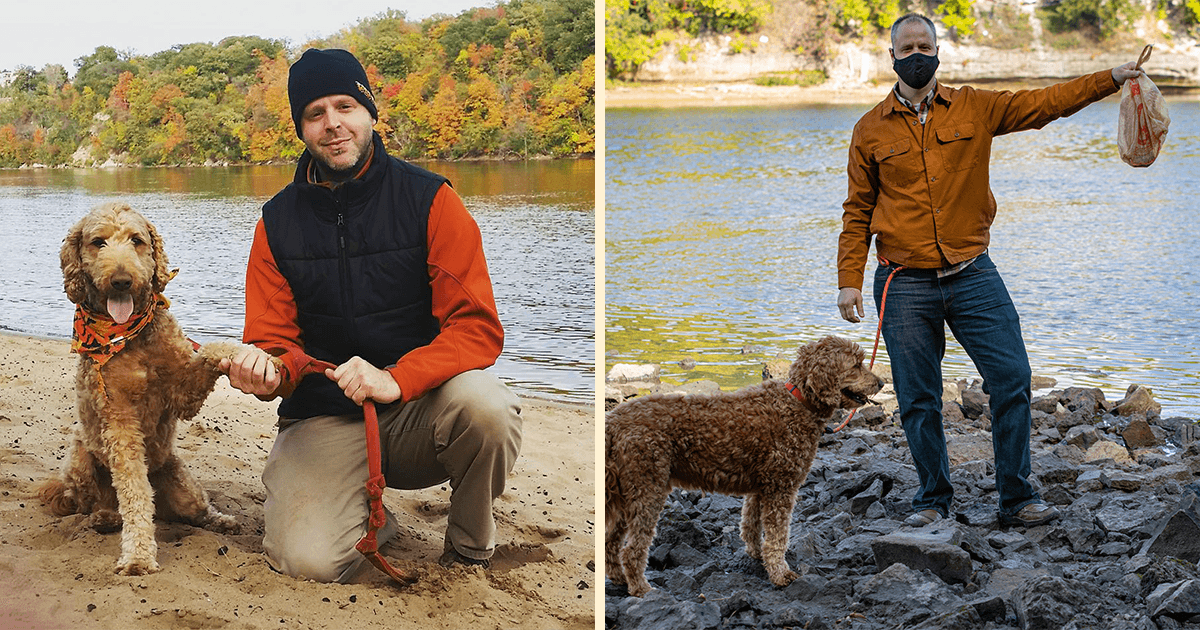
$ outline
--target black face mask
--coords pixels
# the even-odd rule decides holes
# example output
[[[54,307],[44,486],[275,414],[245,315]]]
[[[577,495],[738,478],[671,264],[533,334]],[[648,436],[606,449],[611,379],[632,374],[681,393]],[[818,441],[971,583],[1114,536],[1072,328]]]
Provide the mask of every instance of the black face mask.
[[[939,58],[935,55],[931,56],[915,52],[904,58],[894,59],[893,67],[898,76],[910,87],[918,90],[928,85],[939,65]]]

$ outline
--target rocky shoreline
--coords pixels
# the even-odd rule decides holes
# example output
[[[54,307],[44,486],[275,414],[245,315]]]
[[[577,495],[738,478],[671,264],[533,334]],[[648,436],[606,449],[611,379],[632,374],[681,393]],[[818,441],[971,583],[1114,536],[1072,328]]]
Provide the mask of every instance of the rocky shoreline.
[[[1200,437],[1196,418],[1164,417],[1150,390],[1134,385],[1121,401],[1108,401],[1099,389],[1070,387],[1036,397],[1033,404],[1032,480],[1046,502],[1056,505],[1063,517],[1049,524],[1030,528],[1001,526],[998,522],[988,404],[979,381],[947,382],[943,414],[956,498],[951,516],[918,529],[900,524],[909,515],[918,480],[891,397],[877,396],[883,403],[860,414],[842,432],[826,435],[793,512],[787,561],[802,577],[783,589],[774,587],[738,537],[742,498],[676,490],[660,518],[646,576],[655,590],[639,599],[606,581],[604,627],[649,629],[816,628],[977,628],[1158,630],[1200,627],[1200,482]],[[654,366],[613,367],[607,378],[606,406],[648,389],[679,389],[654,385]],[[713,385],[689,385],[684,390],[704,391]]]

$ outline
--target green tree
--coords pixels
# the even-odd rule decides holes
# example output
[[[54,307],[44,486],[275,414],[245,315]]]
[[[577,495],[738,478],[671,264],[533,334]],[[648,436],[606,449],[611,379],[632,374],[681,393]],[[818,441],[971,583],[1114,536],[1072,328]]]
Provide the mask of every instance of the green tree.
[[[75,85],[80,88],[90,88],[95,92],[106,97],[116,84],[120,75],[126,72],[136,72],[136,67],[125,54],[119,53],[113,48],[108,46],[98,46],[91,55],[87,55],[76,59],[75,64],[77,69],[74,79]]]
[[[942,21],[945,26],[953,30],[957,37],[964,38],[972,36],[974,32],[975,18],[973,14],[973,5],[972,0],[946,0],[937,8],[937,12],[943,16]]]
[[[1060,32],[1088,27],[1095,28],[1101,38],[1108,38],[1120,31],[1131,27],[1138,10],[1130,0],[1061,0],[1063,1],[1046,11],[1047,27],[1054,32]]]

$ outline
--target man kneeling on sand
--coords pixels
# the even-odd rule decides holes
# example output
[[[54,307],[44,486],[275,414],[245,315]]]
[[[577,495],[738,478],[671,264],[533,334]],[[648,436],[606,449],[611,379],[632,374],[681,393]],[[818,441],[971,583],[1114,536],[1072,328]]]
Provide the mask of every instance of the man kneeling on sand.
[[[486,368],[494,364],[504,342],[478,228],[445,178],[389,156],[373,126],[379,114],[363,66],[348,51],[310,49],[289,69],[288,96],[297,133],[306,146],[291,183],[265,204],[254,235],[247,272],[244,342],[255,345],[225,364],[232,386],[266,400],[281,397],[277,437],[262,475],[266,489],[264,546],[271,565],[285,574],[322,581],[350,581],[365,564],[354,546],[367,531],[368,500],[364,485],[368,475],[362,405],[368,399],[377,403],[383,468],[388,488],[423,489],[449,481],[452,491],[441,564],[488,565],[496,541],[491,502],[500,495],[520,449],[522,427],[519,400]],[[306,355],[338,366],[321,374],[300,376]],[[378,536],[381,544],[397,533],[391,514]],[[281,375],[270,356],[278,356],[285,368]]]

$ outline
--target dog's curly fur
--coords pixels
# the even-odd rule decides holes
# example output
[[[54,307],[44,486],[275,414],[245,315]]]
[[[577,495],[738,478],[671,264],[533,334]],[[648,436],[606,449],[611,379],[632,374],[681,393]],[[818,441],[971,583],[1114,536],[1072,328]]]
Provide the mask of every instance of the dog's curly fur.
[[[232,358],[241,346],[233,343],[211,343],[196,352],[169,311],[159,308],[150,323],[98,371],[92,359],[81,356],[76,373],[77,419],[69,455],[58,478],[47,482],[38,493],[54,515],[90,514],[90,524],[100,532],[122,530],[121,554],[114,571],[129,576],[159,571],[153,521],[155,516],[229,533],[239,530],[236,520],[213,509],[203,488],[192,478],[174,451],[177,421],[193,418],[215,385],[221,358]],[[171,279],[162,240],[153,225],[126,204],[108,203],[96,207],[71,228],[60,251],[65,293],[71,301],[99,314],[107,311],[107,299],[124,291],[132,295],[135,312],[142,312]]]
[[[631,595],[642,596],[651,589],[643,574],[658,517],[673,486],[744,496],[741,531],[748,555],[762,561],[773,584],[784,586],[797,578],[784,559],[796,493],[807,476],[827,422],[837,408],[854,408],[881,389],[883,382],[863,365],[863,351],[856,342],[830,336],[801,347],[786,379],[801,391],[803,402],[789,393],[785,381],[772,380],[734,391],[710,395],[656,394],[629,400],[607,413],[605,431],[606,574],[616,585],[625,585]]]

